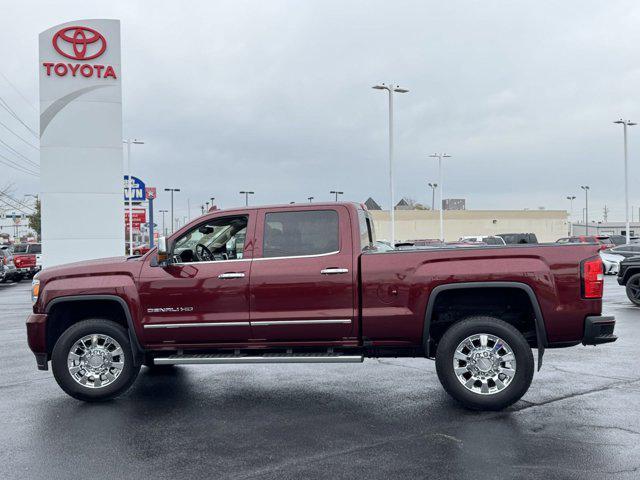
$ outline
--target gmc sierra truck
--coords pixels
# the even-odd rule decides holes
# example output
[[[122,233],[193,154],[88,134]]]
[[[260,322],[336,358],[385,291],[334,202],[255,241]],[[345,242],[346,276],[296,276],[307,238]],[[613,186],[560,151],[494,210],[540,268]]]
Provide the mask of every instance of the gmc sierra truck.
[[[143,256],[104,259],[44,269],[32,282],[33,313],[27,320],[28,341],[40,369],[47,370],[49,360],[58,385],[71,396],[86,401],[108,400],[124,392],[134,381],[142,365],[153,369],[182,364],[317,363],[361,362],[370,357],[417,357],[435,359],[437,375],[446,391],[463,405],[473,409],[501,409],[520,399],[530,387],[534,371],[533,347],[537,349],[539,369],[546,348],[592,345],[614,341],[615,318],[602,315],[603,272],[596,245],[542,245],[429,247],[411,250],[377,250],[373,222],[365,208],[352,202],[244,208],[209,213],[186,225]]]

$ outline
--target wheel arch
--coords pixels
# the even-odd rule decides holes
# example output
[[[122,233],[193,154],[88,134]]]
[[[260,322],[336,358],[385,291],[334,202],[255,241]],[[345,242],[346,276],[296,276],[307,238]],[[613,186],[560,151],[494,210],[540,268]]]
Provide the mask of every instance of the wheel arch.
[[[58,308],[64,306],[71,306],[82,302],[91,304],[92,302],[105,304],[105,302],[113,305],[117,305],[123,316],[125,321],[129,338],[134,355],[134,364],[137,366],[142,364],[145,352],[138,339],[132,316],[129,307],[124,299],[118,295],[98,294],[90,294],[88,295],[78,295],[57,297],[48,302],[45,308],[45,312],[48,316]],[[47,340],[49,336],[50,321],[48,318],[47,325]],[[47,349],[52,349],[54,345],[47,345]],[[75,320],[72,324],[77,323]]]
[[[457,290],[485,289],[489,288],[516,289],[525,293],[530,301],[533,312],[538,353],[538,370],[540,370],[545,349],[547,345],[547,337],[543,314],[534,291],[529,285],[521,282],[513,282],[498,281],[494,282],[465,282],[439,285],[432,290],[428,300],[425,315],[423,337],[423,343],[425,352],[427,357],[432,357],[433,344],[433,340],[431,336],[431,329],[434,310],[438,296],[444,292]]]

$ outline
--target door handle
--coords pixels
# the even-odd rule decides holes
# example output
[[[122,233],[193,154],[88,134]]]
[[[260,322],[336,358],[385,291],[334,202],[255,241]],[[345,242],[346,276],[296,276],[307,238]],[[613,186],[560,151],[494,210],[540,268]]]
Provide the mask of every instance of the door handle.
[[[327,268],[323,269],[320,273],[324,275],[340,274],[344,274],[349,272],[350,271],[346,268],[339,268],[331,267],[333,268]]]
[[[241,272],[231,272],[227,273],[223,273],[219,275],[218,276],[219,279],[228,279],[243,278],[245,277],[245,273]]]

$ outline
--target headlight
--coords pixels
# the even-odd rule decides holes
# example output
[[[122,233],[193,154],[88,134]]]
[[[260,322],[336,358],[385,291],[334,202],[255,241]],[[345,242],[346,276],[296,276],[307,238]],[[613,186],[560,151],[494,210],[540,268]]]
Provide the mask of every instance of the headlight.
[[[31,294],[32,305],[36,303],[38,299],[40,287],[40,280],[36,278],[35,277],[32,281]]]

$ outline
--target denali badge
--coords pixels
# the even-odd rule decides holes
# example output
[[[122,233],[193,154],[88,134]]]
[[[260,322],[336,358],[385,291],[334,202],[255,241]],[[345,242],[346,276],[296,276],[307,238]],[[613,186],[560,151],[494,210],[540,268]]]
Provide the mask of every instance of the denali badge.
[[[192,312],[195,308],[190,306],[188,307],[165,307],[149,308],[147,309],[147,313],[171,313]]]

